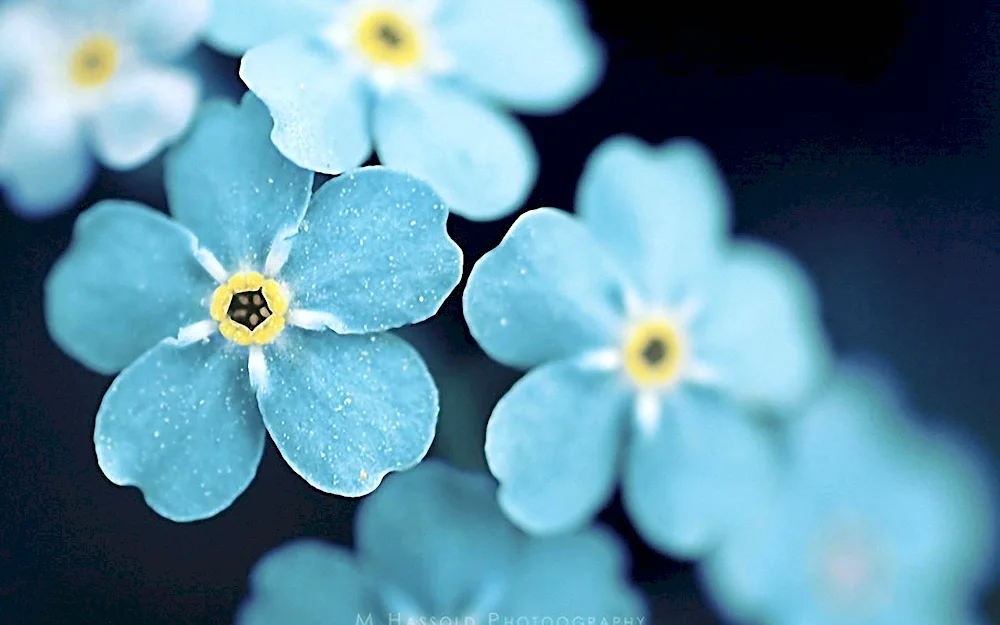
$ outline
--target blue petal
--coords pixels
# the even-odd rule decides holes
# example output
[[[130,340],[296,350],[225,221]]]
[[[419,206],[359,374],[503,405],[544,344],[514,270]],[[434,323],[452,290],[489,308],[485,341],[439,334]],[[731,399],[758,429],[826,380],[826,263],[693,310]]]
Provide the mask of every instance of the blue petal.
[[[446,4],[436,25],[461,78],[512,107],[528,113],[551,114],[566,109],[595,88],[605,69],[603,45],[587,28],[583,12],[577,0],[464,0]]]
[[[47,54],[62,42],[63,35],[44,4],[33,2],[8,2],[0,4],[0,96],[17,87],[25,78],[30,78],[37,68],[37,60]]]
[[[522,615],[531,615],[538,622],[547,617],[552,620],[571,615],[608,623],[641,623],[647,612],[644,599],[639,591],[628,583],[628,551],[619,539],[609,532],[597,527],[575,533],[539,538],[527,542],[507,588],[503,605],[498,611],[501,616],[514,619]]]
[[[126,5],[128,25],[130,33],[139,48],[147,58],[171,59],[190,51],[197,45],[199,35],[208,20],[214,0],[174,0],[167,2],[160,0],[133,0]]]
[[[380,161],[385,165],[407,171],[431,184],[458,215],[474,220],[491,220],[500,218],[521,207],[535,183],[538,173],[538,157],[529,134],[519,122],[505,112],[463,93],[440,86],[426,89],[399,91],[380,99],[375,110],[374,133]]]
[[[205,31],[205,38],[209,45],[226,54],[236,57],[241,56],[249,49],[286,35],[313,32],[327,24],[331,20],[337,6],[343,4],[342,0],[266,0],[214,0],[214,7]]]
[[[429,186],[404,173],[377,167],[367,167],[329,181],[318,191],[309,207],[305,224],[292,240],[291,253],[281,275],[294,295],[293,307],[328,313],[337,320],[335,330],[342,333],[366,333],[380,331],[422,321],[434,315],[461,279],[462,251],[447,234],[447,209]]]
[[[328,174],[338,174],[361,165],[371,155],[372,147],[369,126],[369,97],[365,80],[352,67],[349,60],[327,44],[315,38],[287,37],[255,47],[247,52],[241,61],[240,76],[246,84],[268,107],[274,122],[272,140],[281,153],[301,167]]]
[[[552,360],[615,344],[623,319],[620,282],[610,261],[586,230],[569,214],[553,209],[535,209],[519,217],[498,247],[482,257],[471,270],[463,297],[465,319],[473,336],[490,357],[509,366],[527,368]]]
[[[94,149],[102,163],[112,169],[127,170],[140,166],[149,160],[165,146],[180,136],[189,124],[199,100],[199,86],[195,76],[180,70],[147,68],[135,72],[115,82],[102,108],[97,111],[92,119]]]
[[[202,246],[206,247],[231,271],[248,267],[260,271],[275,236],[295,229],[305,211],[311,194],[313,174],[290,163],[274,149],[268,136],[270,121],[265,107],[248,93],[238,108],[223,102],[213,102],[204,106],[187,138],[168,154],[165,163],[165,182],[170,206],[174,215],[197,235]]]
[[[648,542],[673,556],[687,559],[703,554],[719,540],[727,530],[768,501],[776,480],[776,450],[761,427],[713,392],[679,391],[662,399],[660,414],[654,430],[636,432],[631,444],[623,482],[624,503],[635,526]]]
[[[714,276],[696,345],[699,360],[717,372],[720,384],[741,400],[753,404],[789,409],[798,405],[823,376],[830,360],[830,351],[822,325],[816,296],[808,278],[792,258],[776,248],[764,244],[744,242],[734,246]]]
[[[67,353],[91,369],[107,374],[121,370],[166,337],[175,336],[182,327],[209,318],[208,301],[215,284],[195,259],[193,252],[195,241],[192,234],[160,213],[135,203],[107,199],[81,214],[76,223],[70,246],[54,266],[45,282],[45,313],[48,329],[54,341]]]
[[[842,369],[817,395],[791,430],[789,442],[801,491],[821,494],[824,499],[843,502],[863,509],[866,515],[880,523],[899,551],[896,557],[897,574],[914,583],[945,587],[969,587],[975,584],[996,547],[996,510],[988,480],[973,450],[944,434],[919,430],[906,419],[902,399],[863,371]]]
[[[496,503],[496,484],[486,476],[459,471],[435,460],[428,460],[412,470],[388,478],[381,488],[363,502],[357,516],[355,539],[360,558],[369,566],[383,588],[392,588],[388,598],[401,594],[426,612],[418,616],[472,613],[504,586],[518,551],[527,541],[504,517]],[[394,606],[386,605],[390,612],[405,612],[406,606],[401,603]]]
[[[0,122],[0,184],[5,187],[7,200],[13,211],[27,218],[43,218],[68,208],[82,196],[94,175],[94,163],[75,115],[66,102],[52,97],[37,98],[25,95],[3,106]]]
[[[388,472],[410,468],[423,459],[433,439],[438,411],[437,389],[418,353],[403,340],[388,334],[364,336],[342,336],[328,331],[312,332],[289,326],[275,343],[265,348],[268,374],[267,386],[258,390],[258,400],[267,427],[278,448],[290,466],[315,488],[343,496],[358,497],[372,492]]]
[[[632,137],[618,136],[605,141],[589,157],[580,180],[577,196],[577,211],[596,237],[604,243],[630,276],[633,284],[651,305],[666,305],[685,295],[685,290],[700,283],[707,271],[713,268],[729,228],[729,196],[723,179],[706,149],[691,140],[675,139],[657,147],[652,147]]]
[[[117,484],[138,486],[152,510],[169,519],[180,522],[209,518],[228,508],[252,481],[263,453],[264,429],[249,384],[246,349],[234,349],[219,336],[183,348],[167,338],[123,371],[111,385],[99,409],[94,437],[99,465],[109,480]]]
[[[327,625],[335,623],[353,624],[356,620],[363,621],[373,610],[373,604],[363,573],[358,568],[352,555],[342,547],[310,539],[298,539],[273,550],[258,562],[251,573],[250,584],[250,595],[240,607],[236,620],[239,625]]]
[[[568,530],[588,522],[610,499],[616,482],[619,452],[622,444],[626,396],[615,377],[604,372],[591,372],[567,360],[544,365],[528,373],[498,403],[487,426],[485,452],[490,469],[500,483],[499,500],[501,506],[514,523],[527,531],[540,534]]]
[[[717,545],[700,559],[698,573],[704,593],[716,611],[726,618],[727,622],[746,623],[762,622],[761,613],[766,610],[766,598],[772,594],[786,593],[789,598],[801,593],[801,589],[795,588],[795,576],[790,572],[794,564],[788,542],[790,538],[775,530],[785,527],[781,522],[781,514],[775,509],[779,505],[772,502],[770,506],[758,506],[729,531]]]

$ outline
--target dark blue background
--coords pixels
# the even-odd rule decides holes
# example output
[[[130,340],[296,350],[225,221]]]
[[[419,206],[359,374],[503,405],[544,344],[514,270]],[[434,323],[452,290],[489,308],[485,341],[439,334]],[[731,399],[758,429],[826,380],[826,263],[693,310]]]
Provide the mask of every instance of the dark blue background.
[[[874,353],[895,368],[917,408],[973,435],[1000,463],[1000,224],[1000,147],[997,123],[1000,10],[980,0],[903,2],[848,0],[834,3],[594,1],[590,2],[594,29],[606,40],[611,61],[605,82],[595,94],[562,117],[526,119],[542,156],[542,177],[527,206],[570,207],[583,160],[603,138],[624,131],[656,143],[681,134],[702,140],[716,153],[736,199],[736,229],[781,243],[805,263],[817,281],[830,333],[842,353]],[[323,495],[298,478],[269,446],[256,480],[228,511],[209,521],[178,526],[147,509],[137,490],[114,487],[97,468],[92,441],[94,415],[110,379],[89,372],[63,355],[49,340],[41,316],[41,287],[47,271],[67,243],[78,210],[104,197],[134,198],[164,208],[158,163],[132,174],[103,174],[80,207],[51,221],[28,224],[0,208],[0,359],[0,623],[222,623],[230,621],[253,563],[266,551],[295,536],[312,535],[348,543],[355,502]],[[481,466],[481,432],[490,407],[518,374],[484,360],[465,332],[455,296],[439,317],[406,334],[424,351],[442,387],[442,430],[435,448],[464,466]],[[688,565],[660,557],[640,544],[615,504],[603,517],[626,536],[634,550],[634,576],[650,594],[656,623],[694,625],[718,622],[700,596]],[[487,225],[454,218],[450,231],[467,252],[467,266],[498,243],[514,217]],[[237,87],[236,61],[206,55],[207,66],[220,73],[221,91]],[[1000,593],[991,600],[992,622],[1000,624]]]

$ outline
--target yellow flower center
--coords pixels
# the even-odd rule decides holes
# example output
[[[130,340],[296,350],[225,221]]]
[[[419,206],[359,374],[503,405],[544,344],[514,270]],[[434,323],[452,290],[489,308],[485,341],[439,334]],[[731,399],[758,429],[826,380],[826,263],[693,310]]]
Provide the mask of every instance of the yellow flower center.
[[[663,386],[675,380],[686,356],[686,344],[682,335],[674,324],[662,318],[654,318],[637,323],[629,332],[623,347],[624,367],[635,384],[642,387]]]
[[[118,46],[112,38],[104,35],[95,35],[85,39],[78,45],[70,56],[69,67],[69,77],[74,84],[80,87],[96,87],[105,84],[112,76],[118,67],[119,59],[119,51]]]
[[[375,10],[364,16],[358,25],[357,36],[361,50],[375,63],[391,65],[400,68],[413,66],[420,60],[422,49],[421,42],[417,31],[411,23],[396,13],[388,10]]]
[[[219,323],[219,332],[228,339],[240,345],[263,345],[270,342],[280,334],[286,324],[285,315],[288,309],[288,300],[281,286],[275,281],[255,272],[233,274],[226,283],[218,287],[213,295],[210,310],[212,318]]]

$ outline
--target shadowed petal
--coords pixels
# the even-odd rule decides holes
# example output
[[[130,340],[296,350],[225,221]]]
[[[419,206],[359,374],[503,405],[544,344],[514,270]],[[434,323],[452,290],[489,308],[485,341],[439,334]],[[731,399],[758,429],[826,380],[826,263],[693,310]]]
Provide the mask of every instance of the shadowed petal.
[[[54,341],[67,353],[93,370],[107,374],[121,370],[166,337],[176,336],[181,327],[209,318],[208,300],[215,285],[193,255],[195,241],[191,233],[160,213],[136,203],[106,199],[78,217],[70,246],[54,266],[45,282],[45,316],[48,329]]]
[[[379,489],[364,501],[357,515],[355,540],[360,557],[383,584],[402,590],[419,606],[436,614],[464,614],[480,598],[506,581],[517,552],[527,541],[506,519],[496,504],[496,483],[487,476],[458,471],[436,460],[428,460],[412,470],[389,477]]]
[[[422,321],[434,315],[461,279],[462,251],[447,234],[447,208],[427,184],[404,173],[378,167],[367,167],[329,181],[318,191],[309,207],[305,225],[292,240],[292,250],[281,277],[294,293],[294,307],[328,313],[338,321],[337,331],[343,333],[365,333],[376,332]]]
[[[165,518],[180,522],[209,518],[228,508],[253,480],[263,451],[264,429],[248,381],[246,350],[238,349],[217,337],[181,348],[168,338],[123,371],[111,385],[98,412],[94,435],[99,465],[109,480],[117,484],[138,486],[150,507]]]
[[[238,108],[226,102],[211,102],[202,108],[188,136],[166,156],[165,183],[171,210],[178,220],[188,226],[230,272],[247,267],[260,271],[274,238],[280,233],[294,229],[302,218],[311,194],[313,174],[296,166],[280,155],[269,140],[271,122],[265,106],[248,93]]]
[[[603,372],[589,372],[570,362],[561,361],[544,365],[528,373],[497,403],[487,427],[485,450],[490,470],[500,482],[499,499],[501,506],[514,523],[532,533],[548,533],[568,530],[587,523],[610,500],[616,480],[627,396],[614,377]]]
[[[310,539],[299,539],[271,551],[253,568],[250,581],[250,594],[239,610],[236,621],[240,625],[329,625],[335,623],[353,624],[358,619],[363,620],[377,610],[369,594],[364,574],[358,569],[352,554],[342,547]]]
[[[570,214],[552,209],[535,209],[519,217],[498,247],[482,257],[471,270],[463,297],[464,315],[473,336],[490,357],[509,366],[528,368],[550,360],[566,357],[613,344],[622,320],[622,291],[613,266],[588,232]]]
[[[181,55],[193,49],[197,44],[200,32],[207,22],[212,9],[212,3],[220,0],[172,0],[168,3],[161,0],[133,0],[126,5],[129,32],[145,55],[163,59],[170,59]]]
[[[525,201],[537,178],[538,158],[529,134],[518,121],[505,112],[456,90],[437,86],[433,88],[397,92],[380,100],[375,108],[374,133],[380,161],[387,166],[407,171],[431,184],[455,213],[472,220],[490,220],[502,217],[519,208]]]
[[[313,32],[326,25],[332,17],[337,6],[343,4],[342,0],[258,0],[214,0],[213,11],[205,31],[205,38],[210,45],[220,51],[231,56],[240,56],[253,47],[287,35]]]
[[[610,623],[639,622],[639,618],[646,615],[647,611],[642,594],[628,583],[628,551],[619,538],[602,528],[594,527],[575,533],[536,538],[526,543],[524,550],[511,577],[503,605],[499,611],[504,615],[518,615],[529,614],[540,620],[546,617],[557,619],[571,614]]]
[[[437,390],[419,354],[403,340],[388,334],[364,336],[343,336],[328,331],[312,332],[289,326],[266,350],[268,381],[265,389],[258,389],[258,400],[267,427],[278,448],[290,466],[315,488],[343,496],[358,497],[373,491],[388,472],[410,468],[424,457],[433,439],[438,409]]]
[[[763,504],[771,493],[775,480],[774,449],[764,432],[731,404],[713,393],[679,392],[663,400],[660,417],[652,434],[636,430],[630,446],[623,484],[624,503],[637,529],[651,544],[676,557],[689,558],[702,554],[720,540],[726,530]]]

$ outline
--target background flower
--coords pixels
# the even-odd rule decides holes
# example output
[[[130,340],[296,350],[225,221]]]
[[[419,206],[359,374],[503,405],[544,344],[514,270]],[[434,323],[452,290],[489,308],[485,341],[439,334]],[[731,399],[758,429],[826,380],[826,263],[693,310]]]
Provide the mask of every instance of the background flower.
[[[771,246],[743,241],[727,243],[729,208],[724,184],[705,150],[689,140],[674,140],[655,150],[631,138],[615,137],[598,147],[587,163],[578,188],[578,219],[554,209],[537,209],[520,216],[499,246],[479,260],[470,275],[462,301],[471,333],[490,356],[507,365],[533,369],[498,402],[486,431],[486,457],[500,484],[500,504],[518,525],[535,532],[561,531],[585,522],[607,504],[621,473],[625,503],[638,529],[657,547],[689,557],[709,548],[724,526],[735,522],[773,478],[772,453],[763,429],[746,413],[750,408],[791,406],[805,396],[823,373],[828,353],[810,283],[792,259]]]
[[[431,446],[438,409],[437,390],[419,355],[404,341],[384,331],[431,317],[461,278],[461,252],[446,233],[447,209],[427,186],[407,175],[378,167],[366,168],[326,183],[312,198],[312,174],[283,159],[268,141],[268,115],[262,104],[249,94],[238,110],[225,102],[207,106],[189,137],[168,157],[166,178],[176,222],[137,204],[107,201],[88,210],[79,219],[72,244],[45,284],[47,322],[54,339],[70,354],[97,371],[111,373],[124,368],[102,400],[94,436],[101,470],[116,484],[138,486],[157,513],[180,522],[209,517],[228,507],[255,476],[267,430],[292,468],[317,489],[357,497],[374,490],[387,472],[416,465]]]
[[[584,12],[572,0],[358,0],[296,0],[276,5],[221,0],[217,3],[207,38],[223,49],[237,54],[246,51],[239,72],[245,82],[268,106],[275,121],[273,140],[282,153],[300,166],[333,175],[365,162],[374,147],[382,164],[404,170],[430,182],[457,214],[473,219],[497,219],[521,206],[536,181],[538,162],[529,134],[501,106],[532,114],[551,114],[568,108],[595,87],[604,69],[602,46],[586,28]]]
[[[706,586],[724,611],[739,621],[774,624],[811,623],[890,625],[900,623],[952,624],[973,622],[974,606],[988,565],[994,566],[997,517],[985,473],[976,458],[949,438],[929,435],[908,421],[897,396],[858,369],[844,368],[806,409],[802,419],[790,424],[784,443],[786,469],[782,487],[758,505],[753,519],[735,528],[705,565]]]
[[[256,566],[251,577],[251,594],[240,610],[237,622],[246,625],[353,623],[368,620],[381,624],[448,618],[454,623],[483,625],[508,619],[597,619],[631,619],[634,624],[647,617],[643,597],[626,582],[627,556],[616,537],[600,527],[552,538],[530,538],[509,524],[495,503],[495,485],[487,476],[463,472],[433,460],[389,479],[381,489],[363,502],[355,519],[356,555],[341,547],[312,540],[300,540],[274,550]]]
[[[26,217],[43,217],[65,209],[80,199],[94,175],[94,158],[109,168],[125,170],[144,164],[185,130],[199,100],[199,86],[195,75],[171,65],[174,60],[191,49],[210,11],[210,0],[95,0],[15,0],[0,8],[0,181],[12,209]]]

